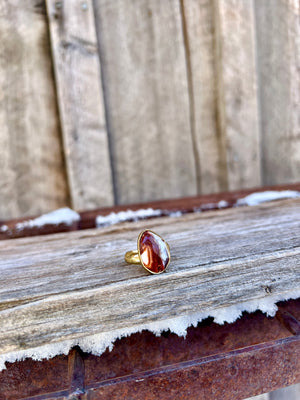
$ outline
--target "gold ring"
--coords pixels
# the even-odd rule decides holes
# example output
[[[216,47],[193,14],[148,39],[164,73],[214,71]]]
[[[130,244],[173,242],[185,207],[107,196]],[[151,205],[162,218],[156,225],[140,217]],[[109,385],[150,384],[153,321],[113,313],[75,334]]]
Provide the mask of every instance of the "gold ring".
[[[147,229],[140,233],[137,242],[137,250],[127,251],[125,255],[125,262],[132,264],[140,264],[149,272],[153,274],[159,274],[165,271],[168,266],[170,262],[170,249],[168,243],[160,236],[152,231]]]

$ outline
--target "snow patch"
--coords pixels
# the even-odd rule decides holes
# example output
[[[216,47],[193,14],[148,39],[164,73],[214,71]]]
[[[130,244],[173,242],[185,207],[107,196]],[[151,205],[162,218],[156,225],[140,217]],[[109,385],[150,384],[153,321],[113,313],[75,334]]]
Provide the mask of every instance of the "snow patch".
[[[182,211],[178,211],[180,210],[176,211],[172,211],[167,215],[170,217],[177,218],[183,215]]]
[[[123,211],[117,213],[113,212],[105,216],[99,215],[96,218],[96,228],[104,227],[116,224],[121,222],[132,221],[136,221],[147,218],[160,216],[162,215],[162,211],[158,209],[147,208],[149,209],[140,209],[135,211],[131,210]]]
[[[218,207],[219,209],[221,208],[225,208],[229,206],[229,203],[228,202],[224,200],[220,200],[218,203]]]
[[[223,324],[226,322],[231,323],[240,317],[244,311],[251,312],[260,310],[270,316],[274,316],[278,308],[276,304],[279,301],[300,298],[300,289],[283,294],[271,295],[266,297],[245,302],[227,307],[220,308],[213,310],[203,310],[193,314],[152,322],[142,325],[119,329],[113,331],[100,333],[85,337],[67,340],[38,347],[29,349],[12,352],[0,355],[0,371],[6,368],[5,362],[14,362],[29,357],[36,360],[48,359],[60,354],[68,354],[69,350],[74,346],[79,345],[82,350],[99,356],[108,348],[112,351],[115,340],[145,330],[149,330],[158,336],[164,331],[169,330],[179,336],[185,337],[187,333],[187,328],[191,326],[197,326],[197,323],[208,317],[213,317],[216,324]]]
[[[7,232],[9,228],[8,227],[7,225],[3,225],[0,227],[0,231],[3,232]]]
[[[18,230],[23,230],[24,228],[41,227],[45,225],[56,225],[60,224],[71,225],[75,222],[80,220],[80,215],[76,212],[67,207],[65,208],[58,209],[31,220],[26,221],[22,222],[16,224],[15,228]]]
[[[300,192],[296,191],[289,190],[286,190],[282,191],[272,191],[256,192],[249,195],[243,198],[237,200],[236,205],[237,206],[245,206],[243,205],[253,206],[258,205],[265,202],[282,199],[295,198],[299,198],[300,196]]]
[[[217,203],[205,203],[207,204],[203,204],[200,208],[200,211],[204,211],[213,210],[217,208],[218,207]]]

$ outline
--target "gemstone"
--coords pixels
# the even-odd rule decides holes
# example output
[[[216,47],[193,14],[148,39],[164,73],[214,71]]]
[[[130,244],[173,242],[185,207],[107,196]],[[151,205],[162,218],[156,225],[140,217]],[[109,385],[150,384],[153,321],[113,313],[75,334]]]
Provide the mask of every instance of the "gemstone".
[[[158,235],[153,232],[146,230],[141,235],[139,239],[138,245],[140,256],[141,261],[144,267],[150,272],[154,274],[160,273],[164,271],[167,267],[170,260],[170,256],[168,246],[166,242]]]

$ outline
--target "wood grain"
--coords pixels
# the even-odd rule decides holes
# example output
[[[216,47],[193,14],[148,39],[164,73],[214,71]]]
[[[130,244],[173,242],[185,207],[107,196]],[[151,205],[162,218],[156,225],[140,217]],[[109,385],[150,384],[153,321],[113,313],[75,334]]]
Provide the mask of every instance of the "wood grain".
[[[270,400],[270,393],[266,393],[256,396],[245,399],[246,400]],[[284,400],[284,398],[283,398],[279,400]]]
[[[50,27],[52,51],[54,61],[60,113],[70,189],[70,193],[72,204],[75,209],[87,209],[114,204],[113,191],[107,132],[105,118],[101,80],[101,73],[95,28],[92,1],[76,2],[69,0],[58,2],[54,0],[46,0]]]
[[[255,396],[244,400],[267,400],[271,399],[269,397],[269,393],[264,393],[266,394],[262,394],[257,396]]]
[[[273,392],[269,393],[269,400],[298,400],[300,396],[300,384],[296,384],[282,389],[277,390]]]
[[[227,190],[261,185],[260,146],[260,132],[257,89],[256,60],[255,25],[253,0],[215,0],[216,55],[218,88],[218,117],[220,141],[220,145],[223,150],[221,154],[226,156],[222,161],[224,169],[224,180],[227,179]]]
[[[164,218],[148,221],[147,225],[165,238],[170,243],[172,259],[168,270],[164,275],[151,276],[139,266],[125,264],[123,258],[125,251],[135,248],[137,235],[145,226],[143,221],[99,230],[81,231],[34,238],[17,239],[0,243],[0,268],[2,280],[0,291],[0,353],[29,348],[70,338],[82,337],[95,333],[136,326],[146,323],[236,304],[250,300],[266,298],[271,295],[279,295],[300,288],[300,272],[298,267],[300,260],[300,200],[285,200],[254,207],[245,207],[183,216],[179,218]]]
[[[281,182],[295,182],[300,180],[300,81],[300,47],[299,43],[300,31],[299,15],[300,11],[299,0],[280,0],[273,4],[256,0],[256,19],[259,70],[260,78],[260,100],[262,135],[262,154],[263,180],[264,184],[274,184]]]
[[[112,147],[112,156],[114,167],[117,197],[117,202],[121,204],[165,198],[172,198],[197,194],[196,165],[191,128],[186,65],[180,5],[178,1],[142,1],[121,0],[115,1],[95,0],[95,11],[105,94]]]
[[[0,191],[0,218],[9,218],[21,216],[39,214],[68,204],[68,195],[60,137],[60,131],[50,53],[46,13],[42,3],[34,0],[28,0],[20,2],[13,0],[6,1],[0,0],[0,35],[1,39],[0,52]]]
[[[225,170],[222,164],[224,157],[218,133],[217,109],[217,88],[216,69],[215,46],[215,19],[213,2],[206,0],[197,1],[193,0],[181,0],[181,9],[185,39],[186,57],[189,82],[191,125],[194,137],[194,150],[197,155],[197,163],[199,184],[198,189],[199,193],[211,193],[227,189],[226,167]]]

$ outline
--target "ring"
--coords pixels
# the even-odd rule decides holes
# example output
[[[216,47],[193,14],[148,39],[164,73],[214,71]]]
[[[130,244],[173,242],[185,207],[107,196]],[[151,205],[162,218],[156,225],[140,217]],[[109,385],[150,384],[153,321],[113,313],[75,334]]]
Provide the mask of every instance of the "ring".
[[[140,264],[149,272],[153,274],[159,274],[165,271],[168,266],[170,262],[170,249],[168,243],[160,236],[152,231],[147,229],[140,233],[137,242],[137,250],[127,251],[125,255],[125,262],[132,264]]]

